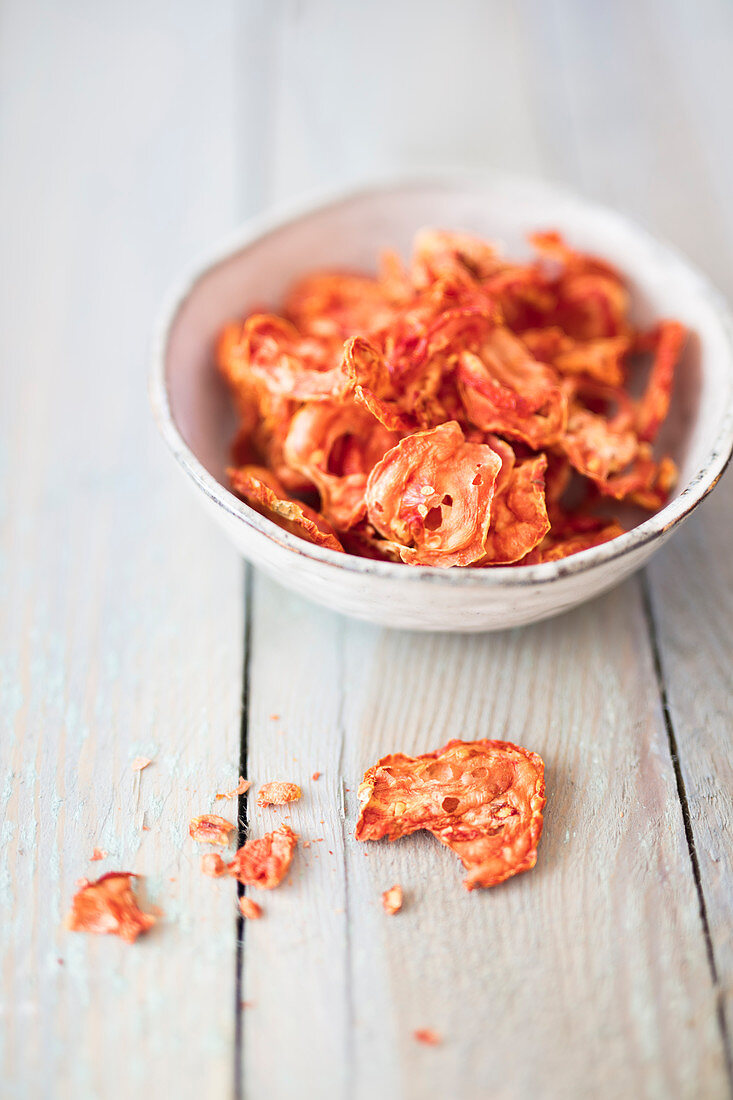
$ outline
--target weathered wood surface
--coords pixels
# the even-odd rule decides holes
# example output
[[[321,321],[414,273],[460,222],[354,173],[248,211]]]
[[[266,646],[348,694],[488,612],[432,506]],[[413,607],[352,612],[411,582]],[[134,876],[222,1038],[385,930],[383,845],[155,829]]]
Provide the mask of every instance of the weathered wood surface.
[[[0,328],[2,503],[0,624],[2,721],[0,916],[1,965],[0,1092],[6,1097],[225,1096],[232,1090],[235,1025],[236,894],[204,879],[185,826],[190,816],[209,808],[214,791],[231,789],[238,776],[243,613],[241,564],[197,511],[157,440],[146,400],[147,351],[154,313],[175,269],[238,216],[233,163],[237,117],[233,66],[221,51],[238,26],[234,5],[213,11],[178,5],[4,4],[0,47],[2,143],[0,170],[2,317]],[[157,929],[132,949],[113,937],[70,935],[61,927],[78,879],[113,868],[145,874],[145,897],[165,910]],[[137,754],[155,761],[139,774],[129,768]],[[105,862],[89,862],[94,845],[110,851]],[[197,69],[201,51],[213,60]]]
[[[572,614],[527,630],[476,638],[407,636],[345,621],[255,578],[246,602],[240,563],[196,509],[154,436],[145,404],[145,353],[157,300],[175,269],[242,216],[315,185],[347,183],[376,172],[450,163],[543,173],[632,212],[682,247],[730,293],[732,159],[728,115],[733,14],[725,3],[496,3],[347,5],[330,2],[108,5],[9,2],[4,6],[0,59],[2,290],[0,398],[0,653],[2,849],[0,853],[0,1067],[8,1096],[128,1096],[144,1088],[187,1096],[307,1097],[564,1096],[724,1097],[730,1091],[728,1014],[733,985],[730,724],[733,568],[725,551],[733,520],[730,477],[641,578]],[[386,750],[424,751],[458,735],[515,737],[548,760],[548,814],[537,870],[490,892],[465,894],[457,861],[428,837],[382,846],[353,841],[359,777]],[[303,839],[288,886],[263,898],[264,919],[238,925],[232,886],[203,878],[185,826],[238,777],[243,670],[246,706],[242,732],[249,777],[296,779],[305,797],[288,811],[247,809],[252,835],[287,817]],[[60,925],[77,877],[120,866],[146,874],[146,895],[166,911],[159,929],[132,949],[111,939],[67,935]],[[381,911],[380,892],[397,880],[405,887],[405,911],[391,919]],[[422,1048],[410,1035],[424,1025],[444,1034],[441,1048]],[[156,761],[137,777],[128,768],[138,753]],[[105,864],[86,862],[95,843],[111,852]]]

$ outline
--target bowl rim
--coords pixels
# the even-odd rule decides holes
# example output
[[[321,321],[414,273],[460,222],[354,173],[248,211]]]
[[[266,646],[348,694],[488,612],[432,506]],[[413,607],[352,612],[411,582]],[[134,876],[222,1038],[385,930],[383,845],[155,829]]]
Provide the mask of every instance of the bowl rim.
[[[540,178],[502,172],[434,171],[394,175],[382,175],[353,186],[319,190],[286,203],[277,204],[247,221],[191,266],[167,294],[154,330],[148,391],[154,417],[164,441],[183,470],[214,504],[284,549],[332,569],[412,583],[428,582],[473,587],[519,587],[547,583],[562,576],[581,574],[622,557],[664,537],[668,531],[687,517],[709,494],[721,478],[733,454],[733,395],[728,403],[716,437],[705,460],[678,496],[637,526],[610,541],[556,561],[532,565],[507,565],[481,569],[449,569],[432,566],[408,566],[402,563],[364,558],[319,547],[286,531],[239,499],[207,471],[183,438],[172,415],[166,370],[166,360],[171,331],[179,313],[200,282],[215,268],[290,225],[360,199],[420,188],[455,190],[470,188],[511,187],[579,205],[591,215],[612,218],[664,255],[665,262],[692,278],[713,308],[725,337],[733,374],[733,317],[722,294],[679,250],[624,213]]]

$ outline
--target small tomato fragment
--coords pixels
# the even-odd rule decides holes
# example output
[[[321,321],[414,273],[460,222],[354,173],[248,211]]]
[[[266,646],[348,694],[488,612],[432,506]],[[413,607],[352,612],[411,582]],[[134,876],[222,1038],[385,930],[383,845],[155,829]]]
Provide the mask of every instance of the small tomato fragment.
[[[201,867],[202,873],[210,877],[221,877],[227,874],[227,865],[218,853],[212,853],[202,856]]]
[[[136,771],[141,771],[152,763],[152,759],[141,757],[136,757],[132,762],[131,766],[131,770]]]
[[[418,1042],[424,1045],[433,1046],[441,1045],[442,1040],[441,1036],[433,1029],[425,1028],[418,1028],[413,1033],[413,1038]]]
[[[133,943],[140,934],[149,930],[156,923],[156,917],[142,912],[139,907],[137,898],[131,886],[131,879],[139,876],[125,872],[110,872],[93,882],[83,878],[80,882],[80,888],[72,900],[72,907],[66,919],[66,926],[69,930],[118,935],[126,942]]]
[[[266,834],[261,838],[248,840],[244,846],[237,851],[232,861],[228,864],[222,864],[224,870],[217,872],[235,877],[244,885],[253,885],[265,889],[273,889],[282,882],[290,866],[298,837],[288,825],[284,824],[277,829]]]
[[[251,781],[246,780],[242,777],[240,777],[237,787],[228,792],[218,793],[215,796],[215,800],[230,799],[246,793],[251,785]]]
[[[403,900],[403,893],[402,888],[398,883],[382,893],[382,902],[385,912],[391,915],[395,914],[402,908]]]
[[[200,843],[207,843],[225,846],[229,843],[229,834],[235,830],[235,825],[220,816],[212,814],[206,814],[191,819],[189,826],[189,834],[191,838]]]
[[[102,861],[108,857],[108,852],[105,850],[98,847],[94,847],[93,852],[90,858],[91,861]]]
[[[242,896],[239,900],[239,907],[243,917],[250,920],[261,918],[263,911],[261,906],[252,899],[246,896]]]
[[[543,821],[542,811],[545,803],[544,764],[538,755],[508,742],[482,740],[471,742],[452,740],[442,749],[413,758],[400,753],[386,756],[366,772],[359,789],[361,812],[356,831],[357,840],[399,839],[423,828],[431,832],[440,842],[454,850],[469,873],[464,884],[470,890],[477,886],[492,886],[535,865]]]
[[[273,781],[263,785],[257,793],[257,806],[276,805],[282,805],[300,799],[302,793],[300,787],[296,784],[287,782]]]

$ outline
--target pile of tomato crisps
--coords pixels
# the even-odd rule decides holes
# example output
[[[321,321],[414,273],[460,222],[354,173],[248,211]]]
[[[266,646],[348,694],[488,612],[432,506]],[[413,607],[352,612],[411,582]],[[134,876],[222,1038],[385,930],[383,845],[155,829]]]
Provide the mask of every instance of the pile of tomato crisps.
[[[219,337],[216,360],[232,394],[240,422],[229,476],[233,489],[257,511],[311,543],[335,551],[419,566],[484,568],[552,561],[610,540],[624,531],[616,512],[622,502],[625,516],[661,508],[677,480],[672,458],[654,454],[654,442],[668,413],[675,369],[687,335],[682,324],[666,319],[643,331],[631,324],[629,293],[619,272],[600,258],[575,251],[554,231],[531,235],[535,257],[525,264],[508,261],[493,245],[464,234],[428,229],[418,233],[409,266],[387,253],[378,275],[316,270],[293,285],[279,314],[259,312],[227,325]]]

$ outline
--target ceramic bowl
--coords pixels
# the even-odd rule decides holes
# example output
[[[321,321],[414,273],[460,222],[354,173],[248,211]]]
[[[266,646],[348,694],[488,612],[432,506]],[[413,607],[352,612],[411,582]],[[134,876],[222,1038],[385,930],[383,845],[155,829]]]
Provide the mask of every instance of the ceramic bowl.
[[[495,630],[530,623],[573,607],[613,586],[644,564],[709,492],[721,476],[733,448],[733,330],[725,305],[703,277],[680,255],[619,214],[539,182],[504,177],[478,180],[467,178],[383,184],[250,223],[226,246],[196,268],[165,309],[152,361],[151,398],[159,429],[199,499],[247,559],[286,587],[342,613],[389,626],[412,629],[469,632]],[[235,424],[228,396],[213,366],[213,343],[222,323],[264,303],[276,308],[290,282],[318,266],[373,270],[379,252],[388,246],[408,255],[415,231],[427,225],[466,231],[503,243],[511,256],[528,256],[526,232],[538,228],[558,228],[578,249],[596,252],[619,267],[630,281],[635,321],[645,323],[666,316],[683,320],[692,333],[680,366],[671,411],[659,444],[679,462],[680,479],[676,494],[665,508],[615,540],[557,562],[531,566],[443,570],[362,559],[311,546],[260,515],[228,491],[224,472]]]

